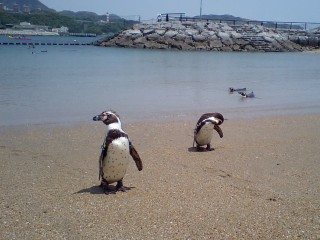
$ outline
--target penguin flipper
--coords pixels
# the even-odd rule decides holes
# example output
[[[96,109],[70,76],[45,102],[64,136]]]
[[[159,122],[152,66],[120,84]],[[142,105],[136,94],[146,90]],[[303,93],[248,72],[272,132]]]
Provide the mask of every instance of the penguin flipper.
[[[102,174],[103,170],[102,167],[102,163],[104,155],[103,151],[102,150],[99,158],[99,180],[103,179],[102,178],[103,172]]]
[[[135,162],[138,169],[140,172],[143,168],[143,165],[140,157],[138,153],[130,141],[130,148],[129,146],[130,152],[130,154]]]
[[[214,125],[214,128],[218,133],[221,139],[222,137],[223,139],[223,134],[222,130],[218,125]]]
[[[103,145],[101,147],[101,153],[99,159],[99,180],[103,179],[103,161],[107,155],[107,149],[111,141],[109,140],[111,139],[106,138],[104,141]]]
[[[193,146],[194,148],[196,141],[196,135],[198,131],[196,127],[194,130]]]

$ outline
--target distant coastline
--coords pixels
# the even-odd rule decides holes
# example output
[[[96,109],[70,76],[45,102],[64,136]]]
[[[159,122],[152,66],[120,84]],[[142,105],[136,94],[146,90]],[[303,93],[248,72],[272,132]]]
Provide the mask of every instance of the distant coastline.
[[[26,30],[12,30],[6,29],[4,30],[0,30],[0,35],[10,35],[29,36],[59,36],[59,33],[55,32],[42,31]]]
[[[11,30],[5,29],[7,30],[0,30],[0,35],[17,36],[63,36],[88,37],[96,37],[97,35],[93,33],[74,33],[60,34],[56,32],[43,31],[25,30]]]

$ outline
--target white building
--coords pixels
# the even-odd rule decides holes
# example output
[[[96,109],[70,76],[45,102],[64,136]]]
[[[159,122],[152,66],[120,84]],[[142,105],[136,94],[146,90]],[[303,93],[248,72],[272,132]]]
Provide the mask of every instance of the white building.
[[[69,31],[68,27],[65,27],[63,26],[59,28],[52,28],[52,32],[63,33],[68,33]]]

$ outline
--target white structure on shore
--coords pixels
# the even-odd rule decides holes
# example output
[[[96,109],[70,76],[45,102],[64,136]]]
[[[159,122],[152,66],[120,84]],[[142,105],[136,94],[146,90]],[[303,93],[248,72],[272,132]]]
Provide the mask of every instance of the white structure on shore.
[[[0,35],[14,35],[31,36],[59,36],[59,33],[55,32],[46,31],[42,31],[26,30],[22,30],[4,29],[0,29]]]
[[[32,36],[30,35],[36,36],[40,36],[44,35],[45,36],[56,36],[60,34],[58,33],[68,33],[69,29],[68,28],[63,26],[59,28],[50,29],[48,26],[36,25],[32,25],[31,23],[27,22],[22,22],[18,25],[14,25],[11,27],[6,29],[0,30],[0,34],[9,35],[25,35]]]
[[[68,33],[69,31],[68,27],[65,27],[63,26],[59,28],[52,28],[52,32],[59,33]]]

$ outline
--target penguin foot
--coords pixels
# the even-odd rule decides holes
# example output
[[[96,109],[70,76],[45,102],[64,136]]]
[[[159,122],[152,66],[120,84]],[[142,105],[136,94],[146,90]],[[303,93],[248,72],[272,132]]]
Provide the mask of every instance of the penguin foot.
[[[118,188],[117,187],[117,191],[127,192],[128,188],[124,186],[122,186]]]
[[[116,194],[114,193],[118,190],[116,189],[111,189],[109,188],[109,184],[105,182],[101,182],[100,186],[105,194],[107,195],[112,194]]]
[[[123,181],[121,179],[119,182],[118,180],[116,187],[116,191],[119,191],[126,192],[128,188],[127,188],[123,185]]]
[[[207,151],[213,151],[214,149],[213,147],[212,149],[209,143],[206,148]]]
[[[106,195],[112,194],[115,194],[117,190],[109,189],[110,188],[106,188],[104,189],[103,190]]]
[[[117,194],[115,193],[119,191],[126,192],[132,188],[130,187],[125,187],[123,184],[122,180],[121,180],[119,181],[118,181],[116,186],[111,185],[105,181],[102,181],[100,185],[100,186],[105,194],[107,195],[112,194]]]
[[[210,144],[209,146],[208,144],[206,148],[205,148],[198,145],[197,144],[196,149],[198,152],[211,151],[216,150],[213,148],[211,148]]]
[[[112,194],[116,194],[114,193],[118,190],[114,189],[110,189],[107,185],[105,185],[100,186],[102,187],[103,191],[106,195]]]
[[[199,152],[203,151],[203,148],[201,146],[197,145],[196,148],[197,151]]]

